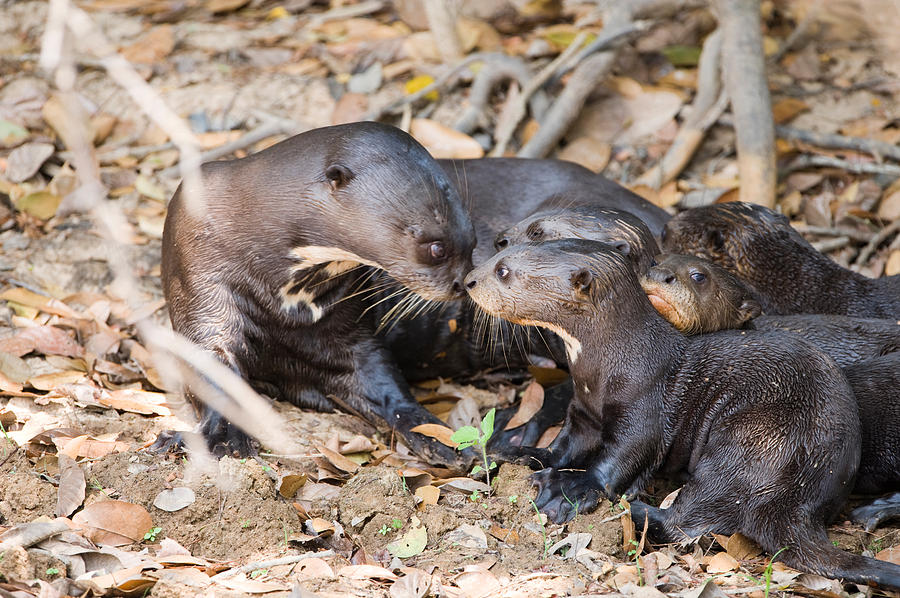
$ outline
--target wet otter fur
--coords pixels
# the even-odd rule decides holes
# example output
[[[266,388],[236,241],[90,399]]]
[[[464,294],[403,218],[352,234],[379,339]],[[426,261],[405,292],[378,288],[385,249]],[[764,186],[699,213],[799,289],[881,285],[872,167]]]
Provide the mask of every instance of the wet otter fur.
[[[656,265],[640,278],[641,284],[656,309],[679,330],[687,334],[697,334],[733,328],[772,331],[783,331],[798,334],[825,352],[843,366],[900,350],[900,321],[896,320],[823,314],[807,314],[780,316],[760,316],[761,308],[747,287],[728,271],[702,258],[684,255],[663,254],[656,257]]]
[[[634,500],[631,513],[636,522],[648,520],[652,540],[669,543],[709,532],[743,533],[772,554],[788,546],[781,559],[792,567],[830,577],[900,589],[900,566],[844,552],[829,543],[824,526],[842,507],[852,486],[860,456],[859,423],[855,401],[844,375],[833,361],[797,336],[778,333],[726,331],[691,338],[676,332],[652,307],[625,258],[605,244],[581,240],[568,240],[510,247],[466,275],[468,294],[486,311],[518,323],[542,326],[558,333],[566,342],[576,395],[568,410],[565,426],[545,456],[547,468],[534,474],[539,490],[536,503],[553,521],[566,521],[578,510],[593,509],[601,493],[612,498],[641,491],[652,475],[684,476],[688,478],[672,506],[664,511]]]
[[[411,137],[395,127],[369,122],[316,129],[290,138],[244,159],[203,164],[201,171],[205,200],[193,206],[180,187],[170,203],[163,236],[162,279],[173,329],[218,357],[258,389],[306,408],[329,410],[337,407],[331,396],[367,417],[383,419],[414,451],[435,463],[457,464],[457,452],[409,430],[422,422],[441,423],[416,402],[392,357],[375,333],[377,324],[362,289],[378,290],[380,284],[366,282],[384,273],[423,300],[446,301],[463,297],[462,278],[469,269],[476,235],[456,189],[426,150]],[[252,448],[244,433],[213,410],[205,409],[200,428],[213,452],[247,454]]]
[[[816,250],[791,226],[787,218],[768,208],[746,203],[732,202],[685,210],[668,222],[662,234],[662,249],[669,253],[690,254],[705,258],[725,268],[747,285],[765,313],[771,315],[817,313],[882,318],[900,318],[900,275],[871,279],[844,268]]]

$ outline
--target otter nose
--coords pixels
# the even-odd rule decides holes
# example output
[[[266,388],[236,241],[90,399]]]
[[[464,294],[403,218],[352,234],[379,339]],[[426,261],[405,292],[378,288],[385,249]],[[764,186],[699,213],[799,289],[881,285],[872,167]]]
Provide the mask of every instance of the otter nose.
[[[668,284],[674,283],[676,279],[674,272],[673,272],[667,268],[656,266],[649,271],[650,278],[657,282]]]
[[[509,245],[509,239],[504,236],[499,236],[495,241],[495,249],[499,251],[505,248]]]
[[[466,288],[468,289],[472,289],[476,286],[477,282],[475,279],[468,281],[466,284]]]
[[[461,296],[465,294],[464,285],[464,280],[455,280],[452,285],[452,290],[454,294]]]

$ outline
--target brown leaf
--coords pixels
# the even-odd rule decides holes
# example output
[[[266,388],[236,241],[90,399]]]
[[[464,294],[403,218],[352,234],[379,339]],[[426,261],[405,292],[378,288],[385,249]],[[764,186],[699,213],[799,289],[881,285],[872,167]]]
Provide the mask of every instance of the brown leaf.
[[[85,529],[85,537],[98,544],[124,545],[142,540],[145,533],[152,528],[152,519],[146,509],[139,505],[127,502],[115,500],[108,500],[93,503],[87,506],[72,518],[73,522]]]
[[[317,443],[314,446],[331,464],[339,470],[349,473],[354,473],[358,470],[359,465],[339,453],[328,448],[321,444]]]
[[[737,570],[740,566],[737,560],[732,556],[726,552],[720,552],[709,558],[706,569],[707,573],[715,574],[716,573],[723,573]]]
[[[888,276],[892,276],[900,274],[900,249],[895,249],[890,254],[885,265],[884,275]]]
[[[171,25],[164,24],[153,27],[144,35],[131,45],[122,48],[122,55],[131,62],[150,65],[160,61],[171,53],[175,44],[174,34]]]
[[[32,375],[31,367],[22,359],[14,355],[0,351],[0,372],[7,381],[14,383],[26,383]]]
[[[287,584],[274,582],[251,580],[243,576],[235,577],[213,580],[218,584],[235,591],[250,594],[261,594],[273,592],[290,590],[290,588]]]
[[[359,121],[363,119],[369,108],[369,97],[363,94],[347,92],[337,101],[331,118],[332,124],[336,125]]]
[[[129,389],[123,389],[101,394],[98,400],[101,404],[115,409],[147,415],[154,414],[164,416],[171,415],[171,411],[166,405],[166,395],[162,393]]]
[[[64,303],[56,299],[35,293],[26,289],[18,287],[15,287],[0,293],[0,299],[11,301],[30,307],[32,307],[53,315],[58,315],[62,317],[78,319],[83,317]]]
[[[420,510],[424,510],[427,505],[437,504],[440,496],[440,489],[434,486],[426,485],[428,486],[421,486],[415,490],[415,495],[423,500],[422,501],[419,506]]]
[[[342,577],[347,577],[353,579],[381,579],[394,580],[399,577],[389,570],[382,567],[371,565],[349,565],[342,568],[338,571],[338,575]]]
[[[249,0],[207,0],[205,7],[209,12],[215,13],[230,12],[238,9],[248,4]]]
[[[879,551],[875,556],[876,559],[893,563],[900,566],[900,546],[895,546]]]
[[[809,105],[797,98],[785,98],[773,104],[772,108],[774,120],[778,124],[782,124],[792,120],[801,113],[809,109]]]
[[[27,384],[38,390],[48,391],[65,384],[73,384],[83,382],[86,378],[86,373],[82,371],[72,370],[59,372],[30,377]]]
[[[32,142],[21,145],[11,152],[7,158],[6,173],[6,178],[13,183],[18,183],[31,178],[55,151],[55,147],[50,143]]]
[[[563,428],[558,425],[549,427],[541,436],[536,444],[536,448],[545,448],[549,447],[561,430]]]
[[[278,492],[285,498],[292,498],[301,487],[306,483],[308,478],[306,474],[298,474],[290,473],[286,474],[282,473],[279,477],[277,485]]]
[[[53,442],[56,446],[59,454],[68,456],[73,459],[80,457],[95,459],[103,457],[114,452],[123,452],[128,450],[129,444],[125,442],[117,441],[113,439],[108,440],[95,438],[85,435],[81,435],[67,440],[64,436],[53,437]]]
[[[454,431],[448,427],[438,424],[433,424],[427,423],[413,427],[410,431],[424,435],[437,440],[448,447],[455,448],[459,445],[450,439]]]
[[[532,382],[523,393],[518,410],[505,426],[504,430],[510,430],[525,424],[540,410],[543,405],[544,399],[544,390],[542,386],[536,382]]]
[[[488,532],[494,537],[502,542],[513,545],[517,544],[519,541],[519,534],[513,529],[504,528],[494,523]]]
[[[594,172],[600,172],[606,167],[610,159],[611,155],[612,146],[604,141],[587,136],[583,136],[575,139],[566,145],[556,156],[560,159],[570,161],[581,165]]]
[[[433,157],[440,159],[457,159],[480,158],[484,156],[484,151],[480,144],[471,137],[435,121],[430,119],[414,118],[410,126],[410,134],[428,150]]]
[[[58,454],[58,461],[60,469],[57,504],[55,512],[57,516],[67,517],[83,503],[85,497],[86,483],[83,471],[73,458],[64,454]]]
[[[328,578],[334,578],[335,574],[330,565],[322,558],[309,558],[299,562],[293,572],[301,579]]]

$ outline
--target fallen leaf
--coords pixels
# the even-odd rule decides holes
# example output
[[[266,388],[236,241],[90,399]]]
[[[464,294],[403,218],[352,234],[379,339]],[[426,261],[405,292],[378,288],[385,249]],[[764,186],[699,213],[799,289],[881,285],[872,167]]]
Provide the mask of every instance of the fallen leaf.
[[[900,249],[894,249],[888,257],[885,267],[884,274],[887,276],[892,276],[900,274]]]
[[[519,535],[517,531],[513,529],[504,528],[494,523],[490,528],[489,533],[498,540],[507,544],[514,545],[519,542]]]
[[[41,220],[48,220],[54,216],[62,200],[60,196],[54,194],[48,191],[39,191],[25,195],[14,202],[17,210],[30,215]]]
[[[490,492],[490,487],[486,483],[468,478],[460,477],[434,481],[441,489],[448,488],[453,489],[466,494],[470,494],[474,491],[483,492]]]
[[[543,405],[544,399],[544,390],[542,386],[536,382],[532,382],[525,390],[520,401],[518,410],[505,426],[504,430],[510,430],[525,424],[540,410]]]
[[[424,435],[435,439],[447,446],[453,448],[457,448],[458,444],[450,439],[454,432],[454,431],[448,427],[438,424],[421,424],[410,429],[410,431]]]
[[[573,162],[581,165],[596,173],[602,171],[608,164],[611,156],[612,146],[604,141],[587,136],[583,136],[575,139],[567,144],[557,155],[559,159]]]
[[[732,556],[726,552],[719,552],[711,557],[707,564],[706,571],[711,574],[722,573],[733,571],[736,571],[740,566],[739,562]]]
[[[9,381],[15,383],[25,383],[32,377],[32,368],[22,359],[14,355],[0,351],[0,372]]]
[[[95,502],[87,506],[72,518],[73,522],[85,529],[85,537],[98,544],[124,545],[142,540],[144,536],[152,527],[152,520],[146,509],[139,505],[123,501],[113,500]]]
[[[14,147],[29,137],[29,132],[24,128],[15,123],[6,120],[0,119],[0,147]]]
[[[487,549],[487,538],[484,531],[476,525],[470,524],[462,524],[454,530],[444,535],[442,542],[453,545],[458,545],[466,548],[481,549]]]
[[[33,142],[22,145],[12,151],[7,158],[6,178],[14,183],[22,182],[32,177],[55,151],[55,147],[50,143]]]
[[[84,473],[74,459],[61,453],[58,457],[59,469],[60,469],[57,502],[55,514],[61,517],[67,517],[84,502],[86,485]]]
[[[287,474],[280,474],[277,486],[278,492],[285,498],[292,498],[302,486],[306,483],[308,478],[306,474],[297,474],[289,473]]]
[[[728,554],[738,560],[743,560],[755,557],[762,553],[762,549],[753,541],[739,533],[736,533],[730,536],[726,536],[715,534],[714,535],[719,544],[725,548]]]
[[[0,299],[3,299],[38,309],[47,313],[63,317],[70,318],[79,319],[83,317],[64,303],[54,298],[39,294],[20,287],[15,287],[0,293]]]
[[[421,486],[415,490],[415,495],[423,500],[419,506],[421,511],[428,505],[437,504],[440,496],[440,489],[434,486],[427,485],[429,486]]]
[[[434,78],[429,75],[418,75],[407,81],[404,85],[404,91],[409,95],[416,93],[427,87],[435,82]],[[424,98],[430,101],[437,101],[439,98],[439,93],[437,90],[433,90],[424,95]]]
[[[177,487],[169,489],[164,489],[154,498],[153,505],[162,510],[169,512],[174,512],[185,508],[195,502],[196,496],[193,490],[187,487]]]
[[[328,448],[316,442],[315,447],[325,458],[328,462],[339,470],[349,473],[354,473],[359,469],[359,465],[339,453]]]
[[[387,544],[386,548],[394,557],[403,559],[418,555],[423,551],[427,543],[427,533],[425,525],[417,525],[419,522],[418,518],[413,517],[412,522],[413,527],[407,531],[404,535],[391,543]]]
[[[435,159],[467,159],[483,157],[484,151],[480,144],[473,138],[433,120],[417,118],[411,120],[410,134],[426,148]]]
[[[166,394],[132,389],[124,389],[122,390],[114,390],[107,393],[102,393],[97,400],[101,404],[116,409],[146,415],[157,415],[166,416],[171,415],[171,411],[166,405]]]
[[[809,106],[803,101],[797,98],[785,98],[773,104],[772,108],[774,121],[778,124],[782,124],[793,120],[796,116],[805,111],[809,110]]]
[[[294,569],[294,573],[301,579],[326,578],[334,578],[335,574],[331,566],[322,558],[309,558],[299,562]]]
[[[462,590],[464,596],[472,596],[485,597],[497,595],[501,587],[500,582],[494,574],[488,571],[476,570],[478,571],[467,571],[453,578],[454,583]]]
[[[900,546],[893,546],[880,551],[875,555],[875,558],[884,561],[890,562],[897,565],[900,565]]]
[[[422,598],[427,595],[432,583],[432,576],[418,569],[407,569],[404,576],[393,583],[390,589],[390,594],[391,598]]]
[[[263,594],[273,592],[289,590],[291,588],[287,584],[281,583],[252,580],[240,575],[240,577],[234,577],[214,580],[215,583],[235,591],[253,594]]]
[[[153,27],[144,35],[131,45],[124,47],[121,51],[124,57],[131,62],[135,63],[151,65],[160,61],[171,53],[174,48],[175,42],[172,25],[164,24]]]
[[[38,390],[48,391],[65,384],[73,384],[83,382],[86,378],[86,373],[82,371],[71,370],[35,376],[28,379],[28,385]]]

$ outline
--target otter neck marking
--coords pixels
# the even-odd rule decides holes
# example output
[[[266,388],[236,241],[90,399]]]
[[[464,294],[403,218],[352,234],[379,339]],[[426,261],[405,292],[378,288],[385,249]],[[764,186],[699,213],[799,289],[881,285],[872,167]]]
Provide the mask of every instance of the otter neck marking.
[[[580,355],[582,350],[582,343],[575,338],[569,333],[559,326],[545,322],[534,320],[520,320],[516,323],[529,326],[536,326],[545,328],[553,332],[563,339],[566,349],[567,357],[570,365],[575,363]]]
[[[288,255],[298,262],[291,266],[288,282],[279,289],[283,310],[288,311],[298,310],[303,305],[307,310],[312,324],[319,321],[325,313],[325,307],[316,303],[316,299],[328,292],[328,282],[361,265],[367,265],[382,269],[380,265],[350,252],[334,247],[312,246],[294,247]]]

